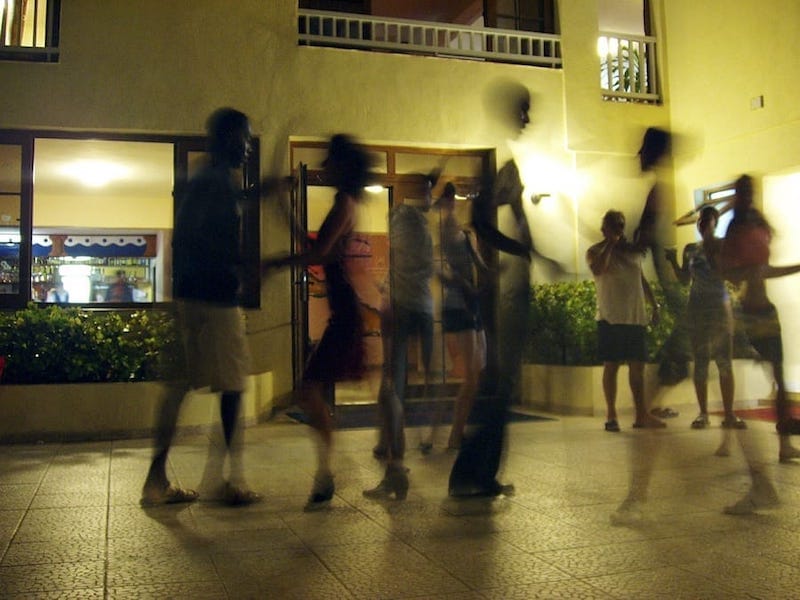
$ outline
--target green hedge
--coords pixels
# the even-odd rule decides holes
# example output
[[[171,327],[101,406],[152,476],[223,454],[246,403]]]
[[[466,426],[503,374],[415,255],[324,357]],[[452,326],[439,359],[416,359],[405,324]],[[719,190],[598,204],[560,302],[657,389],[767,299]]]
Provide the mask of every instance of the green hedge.
[[[131,311],[90,311],[78,308],[52,306],[42,307],[31,303],[26,309],[10,312],[0,312],[0,351],[6,362],[1,384],[22,384],[88,382],[114,382],[170,379],[179,375],[183,361],[176,325],[172,314],[165,310],[151,309]]]
[[[596,297],[594,281],[586,281],[539,284],[533,286],[530,310],[527,356],[527,362],[538,364],[567,365],[600,365],[597,355],[597,339],[595,315],[596,307]],[[657,325],[648,327],[648,346],[651,362],[657,362],[657,355],[673,328],[676,315],[670,307],[682,301],[685,296],[685,289],[669,290],[678,296],[668,302],[659,283],[651,282],[651,286],[662,308],[660,321]]]

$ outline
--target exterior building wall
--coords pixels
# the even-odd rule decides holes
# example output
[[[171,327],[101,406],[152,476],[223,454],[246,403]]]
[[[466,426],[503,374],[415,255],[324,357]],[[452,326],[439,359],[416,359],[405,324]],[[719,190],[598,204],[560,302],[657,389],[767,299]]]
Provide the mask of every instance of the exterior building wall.
[[[671,93],[670,113],[677,133],[682,134],[687,142],[675,152],[676,208],[679,213],[692,208],[694,190],[731,181],[744,171],[758,177],[800,168],[800,105],[797,101],[800,91],[800,38],[795,34],[800,19],[800,4],[792,0],[742,0],[734,5],[723,0],[704,2],[702,12],[692,0],[670,0],[665,11],[665,26],[668,38],[669,81]],[[764,108],[751,109],[751,98],[764,96]],[[688,227],[680,240],[691,239]]]
[[[205,0],[177,3],[149,0],[132,3],[92,0],[62,2],[59,64],[0,63],[0,78],[7,93],[0,95],[0,127],[202,134],[205,117],[218,106],[231,105],[247,112],[260,139],[262,174],[289,174],[289,139],[323,139],[338,131],[352,132],[365,142],[421,146],[495,148],[498,166],[513,154],[519,160],[527,194],[549,194],[538,206],[528,205],[534,236],[541,250],[558,258],[572,272],[585,276],[583,250],[599,237],[599,216],[610,207],[622,208],[635,223],[650,182],[639,176],[636,154],[645,127],[673,125],[700,143],[679,149],[676,159],[676,212],[687,210],[693,189],[745,170],[766,172],[800,163],[797,93],[798,39],[792,28],[800,16],[800,6],[793,0],[768,0],[766,10],[762,0],[740,0],[735,16],[725,0],[710,0],[701,10],[693,0],[652,0],[656,17],[663,104],[651,105],[603,101],[600,89],[596,1],[558,0],[563,70],[453,59],[297,46],[297,0],[242,0],[232,3]],[[283,272],[264,281],[261,310],[248,312],[248,325],[258,372],[273,371],[275,393],[291,390],[289,279]],[[499,77],[517,80],[533,92],[531,124],[519,142],[510,145],[483,108],[484,94]],[[267,204],[262,211],[262,255],[274,254],[288,249],[288,232],[277,208]],[[750,112],[749,97],[764,93],[766,109]],[[672,170],[664,173],[671,205]]]

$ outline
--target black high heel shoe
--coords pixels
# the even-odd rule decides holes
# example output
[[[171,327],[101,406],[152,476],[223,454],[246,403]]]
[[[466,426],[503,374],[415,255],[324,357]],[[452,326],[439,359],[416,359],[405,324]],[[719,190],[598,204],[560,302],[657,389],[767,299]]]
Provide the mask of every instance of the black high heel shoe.
[[[386,481],[393,492],[396,500],[404,500],[406,499],[409,486],[409,482],[406,469],[400,465],[388,465],[387,468],[384,480]]]
[[[317,510],[328,506],[334,495],[335,489],[332,475],[329,474],[324,476],[319,476],[315,478],[315,484],[304,508],[306,512]]]
[[[363,496],[367,498],[381,500],[391,499],[393,494],[396,500],[404,500],[407,496],[409,485],[407,473],[407,469],[401,466],[388,465],[384,477],[376,487],[362,491]]]

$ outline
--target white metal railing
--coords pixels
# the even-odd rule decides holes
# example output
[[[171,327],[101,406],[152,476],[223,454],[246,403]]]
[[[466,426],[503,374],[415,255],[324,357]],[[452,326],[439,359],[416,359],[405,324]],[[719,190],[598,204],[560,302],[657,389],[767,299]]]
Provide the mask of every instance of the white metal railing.
[[[498,62],[507,62],[557,68],[561,67],[560,37],[556,35],[499,29],[461,26],[430,22],[323,11],[299,9],[298,38],[300,44],[349,48],[386,50],[395,52],[466,58]]]
[[[652,36],[641,36],[600,31],[598,41],[598,53],[600,57],[600,82],[604,97],[608,99],[645,102],[656,102],[660,100],[656,63],[656,38]]]
[[[60,7],[60,0],[0,0],[0,59],[13,60],[54,61],[58,60],[58,27]]]

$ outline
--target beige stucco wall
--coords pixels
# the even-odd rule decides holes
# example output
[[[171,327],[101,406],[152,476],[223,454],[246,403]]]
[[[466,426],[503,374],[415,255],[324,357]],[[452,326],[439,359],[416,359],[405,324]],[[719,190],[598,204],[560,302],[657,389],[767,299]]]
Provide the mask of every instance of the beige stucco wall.
[[[693,0],[670,0],[665,14],[668,49],[671,118],[677,132],[683,135],[686,143],[675,153],[676,207],[679,213],[692,207],[694,190],[733,180],[741,173],[748,172],[757,177],[800,168],[800,77],[800,37],[796,33],[800,20],[800,4],[794,0],[739,0],[734,4],[721,0],[707,0],[700,11]],[[764,95],[764,108],[751,110],[751,98]],[[680,239],[685,242],[691,234],[685,227]]]
[[[95,0],[78,0],[62,4],[61,59],[58,64],[1,63],[0,74],[6,88],[15,91],[0,98],[0,127],[55,128],[168,133],[202,133],[205,116],[219,105],[233,105],[248,113],[261,140],[262,172],[287,174],[289,136],[323,138],[337,131],[353,132],[366,142],[463,147],[498,147],[501,159],[508,155],[507,146],[482,111],[482,98],[487,85],[499,76],[519,79],[536,94],[532,135],[544,149],[564,149],[563,71],[434,58],[305,47],[296,44],[296,0],[241,0],[232,11],[230,4],[207,0],[181,4],[180,10],[172,10],[160,0],[144,0],[133,11],[128,4]],[[282,273],[268,279],[263,286],[263,310],[247,315],[257,371],[274,371],[274,388],[278,394],[291,388],[289,275]],[[285,222],[276,209],[267,206],[263,214],[263,254],[288,250]]]

